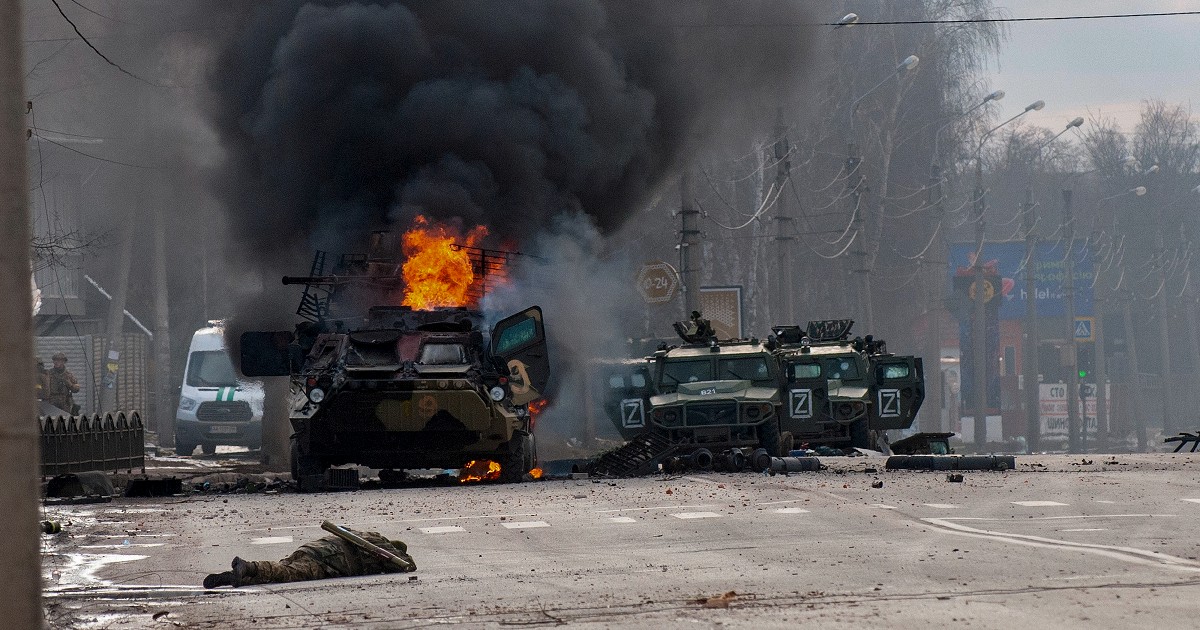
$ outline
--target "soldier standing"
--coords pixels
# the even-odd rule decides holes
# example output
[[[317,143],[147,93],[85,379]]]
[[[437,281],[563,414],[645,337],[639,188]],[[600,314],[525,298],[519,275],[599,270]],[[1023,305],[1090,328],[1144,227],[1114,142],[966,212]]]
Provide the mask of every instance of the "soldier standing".
[[[80,392],[80,386],[74,375],[66,369],[67,357],[64,352],[57,352],[52,357],[53,367],[48,373],[48,389],[47,400],[53,405],[73,415],[78,414],[78,409],[73,400],[73,394]]]
[[[303,545],[289,556],[279,561],[247,561],[235,556],[232,562],[232,570],[208,575],[202,583],[205,588],[224,586],[236,587],[259,584],[291,582],[363,575],[416,571],[415,563],[407,553],[407,545],[400,540],[390,540],[375,532],[360,532],[346,528],[349,532],[378,547],[399,557],[408,563],[408,567],[404,568],[383,560],[339,536],[327,536]]]

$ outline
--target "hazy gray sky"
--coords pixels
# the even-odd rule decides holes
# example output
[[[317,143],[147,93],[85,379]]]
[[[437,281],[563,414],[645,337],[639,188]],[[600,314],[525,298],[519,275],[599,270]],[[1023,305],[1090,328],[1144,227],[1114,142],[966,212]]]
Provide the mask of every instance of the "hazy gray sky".
[[[992,71],[992,88],[1005,90],[999,122],[1020,112],[1026,105],[1041,98],[1047,106],[1022,118],[1035,125],[1058,130],[1075,116],[1103,115],[1117,120],[1125,132],[1133,132],[1144,99],[1157,99],[1186,106],[1199,116],[1200,96],[1200,15],[1188,16],[1009,23],[1009,37]],[[1013,18],[1028,17],[1200,11],[1200,0],[997,0],[996,4]]]

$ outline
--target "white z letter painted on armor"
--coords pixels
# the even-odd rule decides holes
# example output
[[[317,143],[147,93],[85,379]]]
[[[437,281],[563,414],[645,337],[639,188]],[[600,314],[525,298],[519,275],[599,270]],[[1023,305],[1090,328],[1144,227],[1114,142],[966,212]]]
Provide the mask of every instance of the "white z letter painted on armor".
[[[789,391],[789,406],[792,418],[812,418],[813,414],[812,407],[812,389],[794,389]]]
[[[898,389],[880,389],[878,393],[879,417],[901,417],[900,393]]]
[[[621,410],[623,421],[624,428],[639,428],[645,426],[643,402],[642,399],[626,399],[621,401]]]

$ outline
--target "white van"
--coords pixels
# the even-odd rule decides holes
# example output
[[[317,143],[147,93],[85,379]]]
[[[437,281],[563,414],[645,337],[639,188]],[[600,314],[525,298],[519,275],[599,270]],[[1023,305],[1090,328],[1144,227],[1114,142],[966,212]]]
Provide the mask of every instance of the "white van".
[[[196,331],[191,341],[176,416],[175,430],[176,454],[190,456],[198,445],[206,455],[214,453],[218,445],[246,446],[252,449],[261,448],[264,392],[261,382],[239,379],[225,346],[223,322],[213,319],[207,327]]]

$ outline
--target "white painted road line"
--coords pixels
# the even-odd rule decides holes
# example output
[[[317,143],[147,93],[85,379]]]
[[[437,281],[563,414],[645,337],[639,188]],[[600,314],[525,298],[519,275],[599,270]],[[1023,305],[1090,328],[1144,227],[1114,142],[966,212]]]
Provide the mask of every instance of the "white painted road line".
[[[790,507],[788,508],[781,508],[774,510],[775,513],[786,514],[791,514],[808,513],[809,511],[805,509],[801,508]]]
[[[923,506],[939,509],[957,509],[959,506],[953,504],[935,503],[927,503]]]
[[[1033,501],[1013,501],[1012,504],[1025,507],[1052,507],[1067,506],[1068,504],[1052,501],[1041,501],[1035,500]]]
[[[1180,500],[1182,501],[1196,503],[1200,503],[1200,499],[1192,498],[1185,498]]]
[[[550,527],[550,525],[543,521],[527,521],[525,522],[507,522],[501,523],[506,529],[516,529],[539,528]]]
[[[1095,503],[1106,504],[1113,504],[1117,503],[1115,501],[1107,500],[1096,500]]]
[[[457,526],[434,526],[430,527],[423,527],[418,530],[425,534],[438,534],[462,532],[466,531],[463,527]]]
[[[793,500],[786,500],[767,502],[758,503],[755,505],[762,506],[777,505],[781,504],[792,503],[796,502],[803,501],[802,499],[797,499]]]
[[[898,509],[897,507],[884,504],[871,504],[871,506],[881,509],[893,510]]]
[[[670,515],[676,518],[683,519],[719,518],[721,515],[714,512],[690,512],[686,513],[677,513]]]
[[[646,507],[626,508],[615,509],[597,510],[596,513],[601,514],[622,512],[635,511],[670,510],[671,509],[684,509],[707,508],[715,507],[715,504],[704,504],[700,505],[670,505]]]
[[[637,522],[636,519],[629,517],[625,517],[612,517],[608,520],[613,523],[633,523]]]
[[[265,537],[253,538],[250,543],[253,545],[262,545],[277,544],[292,543],[295,539],[291,536],[278,536],[274,537]]]

